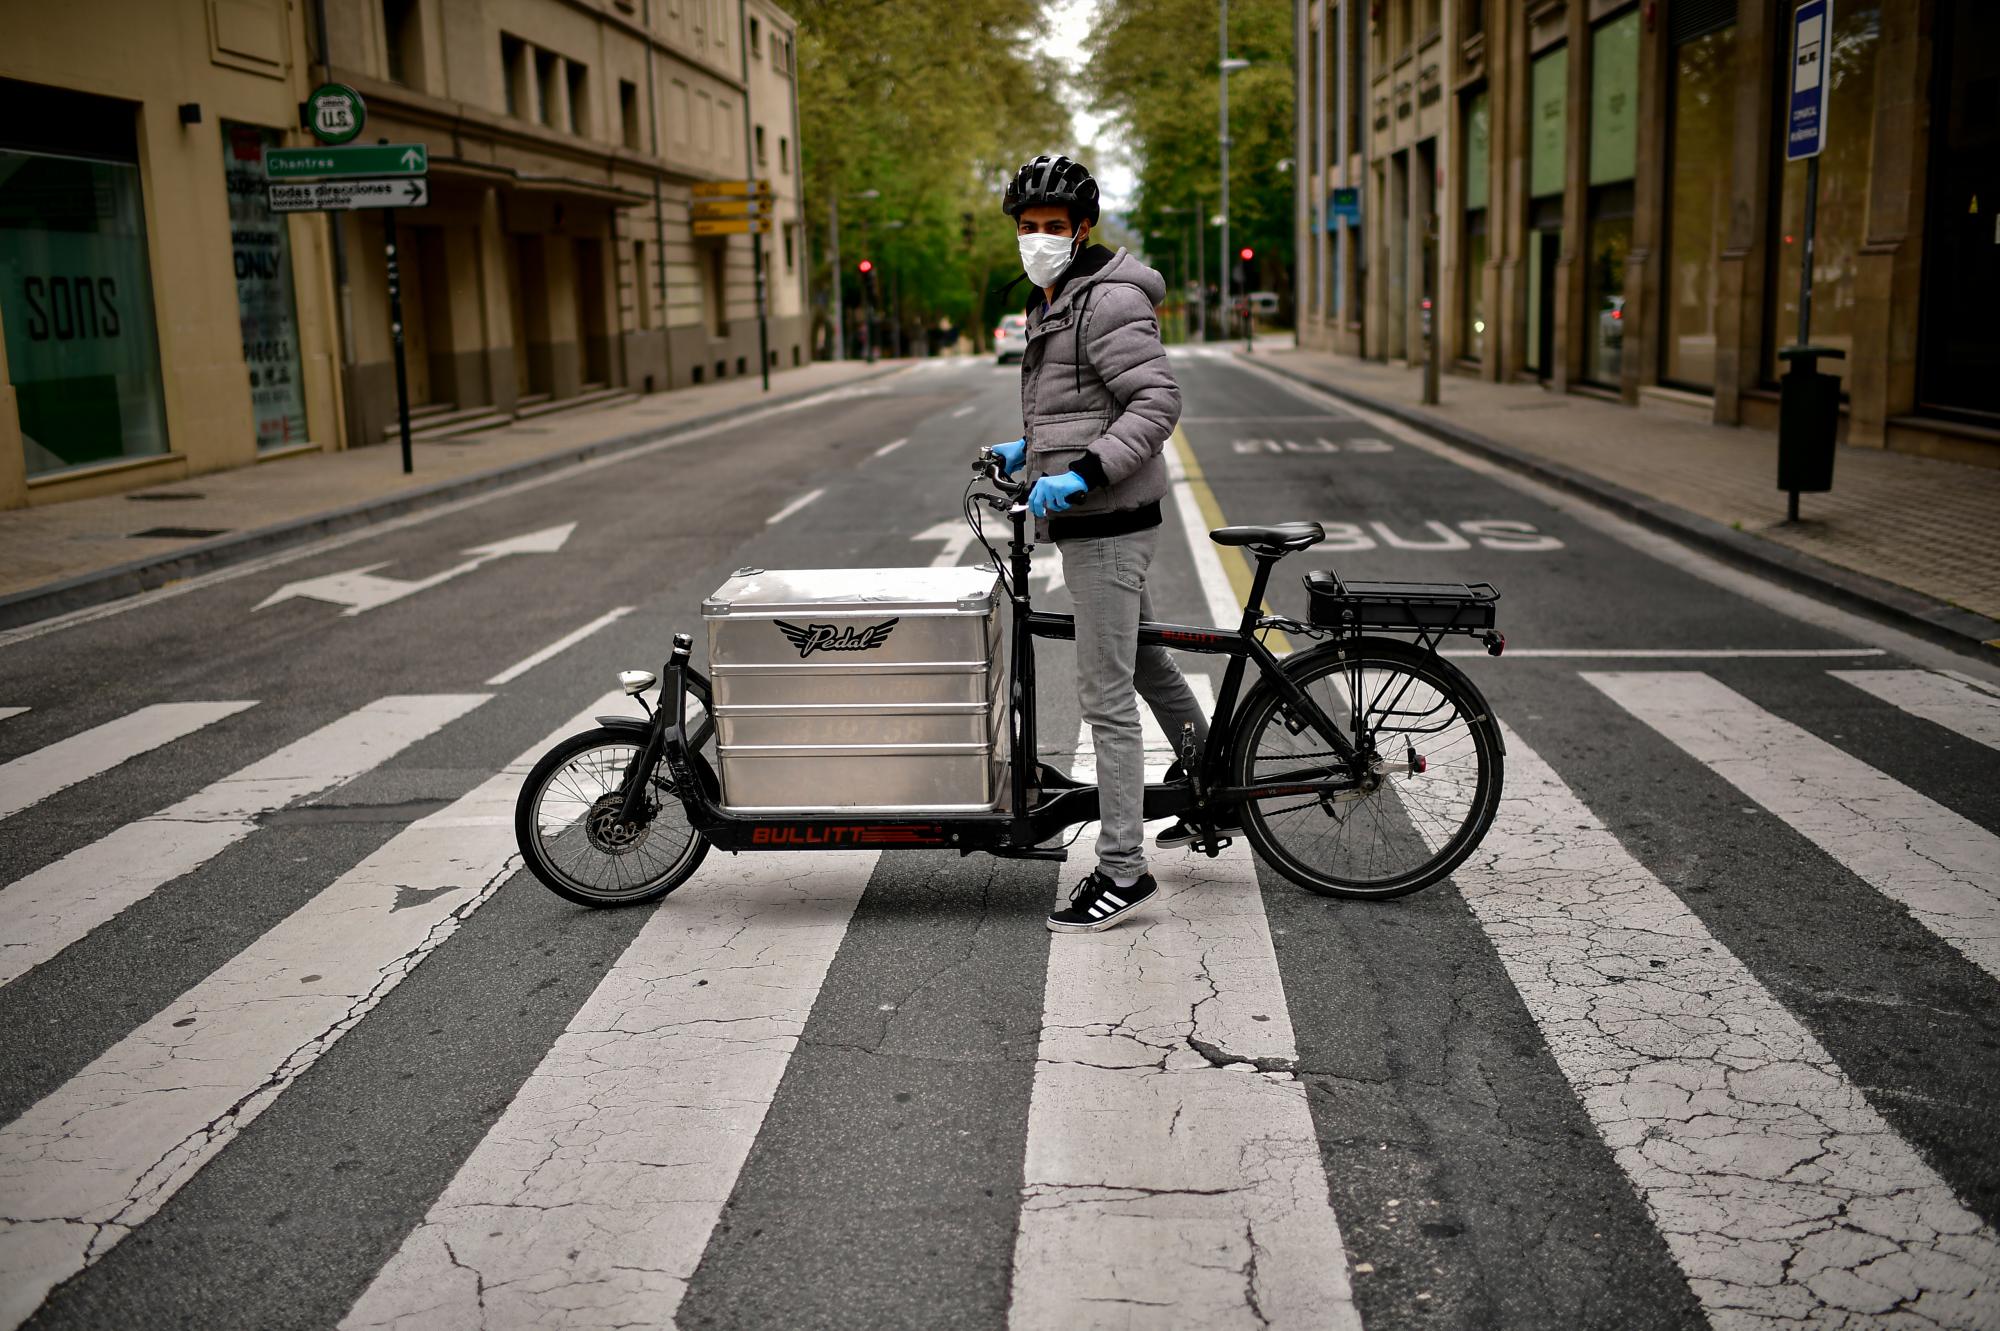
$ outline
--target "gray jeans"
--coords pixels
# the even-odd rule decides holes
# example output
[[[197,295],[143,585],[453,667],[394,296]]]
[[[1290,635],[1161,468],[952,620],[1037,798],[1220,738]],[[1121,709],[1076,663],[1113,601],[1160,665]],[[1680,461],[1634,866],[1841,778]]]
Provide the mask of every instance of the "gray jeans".
[[[1121,878],[1146,873],[1143,816],[1143,735],[1137,699],[1143,697],[1171,742],[1177,745],[1184,722],[1194,726],[1198,743],[1206,740],[1207,722],[1194,695],[1165,647],[1138,645],[1137,624],[1153,617],[1145,580],[1161,529],[1155,528],[1122,536],[1058,541],[1065,579],[1074,604],[1080,714],[1092,731],[1100,792],[1101,826],[1096,848],[1100,871]]]

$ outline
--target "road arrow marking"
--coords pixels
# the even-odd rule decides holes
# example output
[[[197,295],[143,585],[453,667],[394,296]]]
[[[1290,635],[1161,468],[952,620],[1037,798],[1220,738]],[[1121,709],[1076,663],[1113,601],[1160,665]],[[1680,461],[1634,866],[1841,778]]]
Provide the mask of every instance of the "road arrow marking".
[[[559,552],[577,524],[573,522],[465,550],[470,559],[425,578],[405,581],[374,573],[390,561],[286,584],[255,607],[257,611],[292,598],[307,598],[345,606],[344,614],[350,617],[430,588],[509,555]]]

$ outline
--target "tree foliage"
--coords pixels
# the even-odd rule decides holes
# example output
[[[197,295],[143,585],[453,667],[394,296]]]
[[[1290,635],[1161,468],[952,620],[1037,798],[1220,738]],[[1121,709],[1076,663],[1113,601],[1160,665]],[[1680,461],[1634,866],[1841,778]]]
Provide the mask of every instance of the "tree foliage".
[[[862,293],[856,265],[864,256],[875,261],[882,299],[897,295],[911,333],[944,320],[981,338],[991,316],[990,288],[1019,270],[1011,224],[999,210],[1004,181],[1020,161],[1068,135],[1068,122],[1052,77],[1033,57],[1032,37],[1040,12],[1039,0],[799,0],[790,7],[797,18],[802,154],[809,224],[815,241],[813,284],[816,329],[829,317],[828,225],[833,194],[839,193],[842,275],[851,324]]]
[[[1137,195],[1126,217],[1137,232],[1178,238],[1189,225],[1202,225],[1210,281],[1215,278],[1216,233],[1204,223],[1220,209],[1218,3],[1214,0],[1103,0],[1090,37],[1087,82],[1101,106],[1122,128],[1138,181]],[[1229,7],[1229,53],[1251,65],[1230,75],[1231,151],[1230,247],[1255,249],[1252,285],[1284,291],[1288,285],[1294,228],[1294,179],[1286,165],[1294,152],[1293,6],[1291,0],[1233,0]],[[1160,249],[1178,251],[1178,242],[1170,239]]]

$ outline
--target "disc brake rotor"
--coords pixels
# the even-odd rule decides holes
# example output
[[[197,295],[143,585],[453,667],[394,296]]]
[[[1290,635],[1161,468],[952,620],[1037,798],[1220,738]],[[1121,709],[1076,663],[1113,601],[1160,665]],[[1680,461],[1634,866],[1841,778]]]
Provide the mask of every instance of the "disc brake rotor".
[[[618,821],[624,796],[614,791],[598,797],[583,821],[587,838],[592,847],[602,853],[617,856],[629,854],[645,844],[651,832],[651,815],[657,806],[648,805],[646,821],[636,826]]]

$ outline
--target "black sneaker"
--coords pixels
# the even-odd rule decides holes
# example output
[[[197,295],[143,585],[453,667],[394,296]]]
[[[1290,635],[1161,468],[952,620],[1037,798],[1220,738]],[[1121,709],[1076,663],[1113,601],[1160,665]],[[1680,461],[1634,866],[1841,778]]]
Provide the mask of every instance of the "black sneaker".
[[[1120,888],[1099,871],[1094,871],[1081,881],[1071,896],[1069,905],[1052,912],[1047,917],[1048,928],[1055,932],[1095,932],[1107,929],[1134,912],[1157,893],[1157,885],[1151,874],[1142,875],[1130,888]]]
[[[1197,831],[1195,825],[1182,818],[1156,836],[1155,845],[1161,848],[1171,848],[1190,844],[1196,839]],[[1238,837],[1243,834],[1239,824],[1226,821],[1217,821],[1216,830],[1218,837]]]

